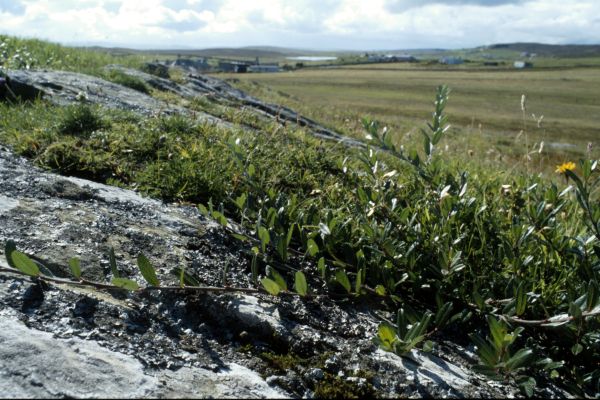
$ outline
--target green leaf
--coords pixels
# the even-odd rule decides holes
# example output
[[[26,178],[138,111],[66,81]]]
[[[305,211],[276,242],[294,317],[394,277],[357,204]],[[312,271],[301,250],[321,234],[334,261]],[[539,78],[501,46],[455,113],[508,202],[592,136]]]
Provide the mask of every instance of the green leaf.
[[[140,254],[137,259],[137,264],[140,271],[145,280],[151,285],[157,287],[161,285],[156,275],[155,269],[151,264],[149,260],[142,254]]]
[[[238,240],[242,242],[246,242],[250,239],[245,235],[236,233],[231,233],[231,236]]]
[[[182,267],[179,276],[180,287],[183,288],[185,287],[185,272],[183,268]]]
[[[266,291],[270,294],[274,296],[277,296],[281,290],[280,286],[274,281],[268,278],[262,278],[261,282]]]
[[[537,362],[538,365],[542,366],[543,370],[554,370],[563,367],[564,363],[564,361],[554,361],[550,358],[546,358]]]
[[[338,269],[335,274],[336,280],[341,286],[343,286],[345,290],[349,293],[351,292],[351,285],[347,275],[345,271],[341,269]]]
[[[508,371],[513,371],[524,366],[528,366],[531,362],[533,358],[533,351],[530,349],[520,349],[507,361],[505,366]]]
[[[69,260],[69,265],[73,275],[76,277],[74,278],[80,279],[81,275],[80,259],[74,257]]]
[[[421,130],[422,133],[424,138],[423,141],[423,148],[426,155],[430,157],[431,153],[433,146],[429,137],[427,133],[423,130]]]
[[[483,365],[479,364],[479,365],[472,366],[474,371],[487,376],[493,379],[501,379],[501,377],[498,373],[497,368],[493,365]]]
[[[523,394],[530,398],[534,396],[534,390],[536,386],[536,382],[534,378],[532,377],[524,377],[518,381],[518,386],[520,390],[521,390]]]
[[[111,270],[112,273],[114,278],[119,278],[120,276],[117,267],[115,255],[113,246],[111,247],[109,251],[109,262]]]
[[[381,323],[378,328],[377,340],[376,341],[379,346],[388,351],[393,350],[393,345],[398,339],[395,330],[392,325],[385,323]]]
[[[312,239],[308,239],[307,244],[307,251],[309,255],[313,257],[317,255],[319,251],[319,248],[315,241]]]
[[[435,316],[434,321],[434,325],[439,329],[443,328],[446,324],[446,323],[449,319],[453,308],[453,304],[449,302],[444,304],[441,308],[439,308]]]
[[[201,286],[201,284],[199,280],[194,276],[190,274],[185,271],[185,268],[175,267],[171,270],[171,273],[179,278],[181,284],[182,275],[183,277],[183,283],[185,283],[185,285],[192,286]]]
[[[11,256],[14,251],[16,251],[16,246],[14,241],[13,240],[9,240],[5,243],[5,247],[4,252],[7,262],[11,268],[18,269],[14,264],[14,263]]]
[[[497,350],[503,347],[504,342],[506,335],[506,330],[501,322],[497,321],[493,316],[489,315],[488,314],[487,319],[488,323],[494,344]]]
[[[386,294],[386,290],[384,286],[380,284],[375,287],[375,291],[377,295],[381,296],[385,296]]]
[[[270,267],[268,269],[268,275],[270,275],[276,283],[277,283],[281,290],[286,291],[288,290],[287,285],[287,284],[284,279],[274,268]]]
[[[576,303],[572,302],[569,307],[569,314],[576,320],[581,318],[582,317],[582,313],[580,308]]]
[[[117,287],[118,287],[131,291],[135,291],[139,289],[139,285],[134,281],[129,279],[123,278],[113,278],[112,280],[112,284]]]
[[[246,203],[247,195],[246,193],[243,193],[239,196],[238,196],[234,202],[238,209],[243,210],[245,203]]]
[[[292,224],[289,229],[286,237],[286,241],[285,243],[286,247],[289,247],[290,244],[293,236],[294,230],[294,229],[297,224]]]
[[[406,335],[404,340],[411,342],[417,343],[421,341],[424,335],[432,317],[432,313],[426,312],[418,323],[413,325]]]
[[[16,269],[30,276],[39,276],[40,272],[38,267],[36,263],[32,260],[25,254],[14,249],[10,254],[12,262]]]
[[[249,164],[247,171],[249,177],[253,177],[255,175],[256,169],[254,165],[253,164]]]
[[[321,257],[318,261],[317,266],[317,268],[320,273],[321,278],[325,280],[326,272],[325,258]]]
[[[433,350],[434,344],[431,340],[428,340],[424,342],[422,350],[425,352],[429,352]]]
[[[220,212],[216,210],[213,210],[211,216],[212,214],[212,218],[216,220],[219,224],[226,227],[228,222],[227,223],[227,218]]]
[[[262,250],[263,254],[266,250],[266,246],[270,243],[270,236],[268,230],[264,227],[260,226],[258,230],[258,235],[260,240],[261,240]]]
[[[577,355],[581,353],[583,351],[583,347],[580,343],[576,343],[576,344],[572,346],[571,351],[573,355]]]
[[[495,366],[498,361],[498,354],[491,344],[487,342],[478,335],[474,334],[470,334],[469,336],[473,342],[477,347],[479,356],[484,365],[491,367],[495,367]]]
[[[598,303],[598,301],[600,294],[600,290],[598,286],[598,284],[596,280],[591,280],[588,286],[586,307],[587,311],[591,311]]]
[[[288,249],[286,243],[286,239],[284,235],[279,235],[277,236],[276,237],[276,248],[279,256],[284,263],[287,261],[287,257]]]
[[[476,289],[472,292],[473,300],[478,307],[480,311],[483,311],[485,308],[485,302],[483,298]]]
[[[355,287],[355,293],[358,295],[360,295],[362,286],[362,283],[363,269],[360,269],[357,274],[356,278]]]
[[[258,261],[259,249],[256,247],[252,247],[253,256],[252,257],[251,266],[252,280],[255,285],[257,285],[258,279]]]
[[[398,336],[402,338],[406,337],[407,327],[408,323],[406,318],[404,309],[400,308],[397,313],[397,320],[396,318]]]
[[[295,274],[295,288],[297,293],[302,296],[306,296],[308,289],[308,287],[304,273],[298,270]]]
[[[206,217],[207,216],[209,215],[209,212],[207,208],[202,204],[198,204],[198,209],[201,214]]]

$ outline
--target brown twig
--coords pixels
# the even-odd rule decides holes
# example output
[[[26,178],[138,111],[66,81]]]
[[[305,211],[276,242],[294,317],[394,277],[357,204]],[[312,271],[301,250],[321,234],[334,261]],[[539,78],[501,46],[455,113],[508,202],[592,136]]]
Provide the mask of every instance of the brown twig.
[[[122,287],[83,279],[77,280],[79,281],[53,277],[45,275],[32,276],[16,269],[3,267],[0,267],[0,272],[5,272],[12,273],[53,283],[73,285],[81,287],[93,287],[99,289],[122,290],[129,290]],[[234,287],[191,286],[146,286],[133,291],[138,293],[142,292],[159,290],[172,291],[176,291],[180,290],[184,291],[207,292],[233,292],[256,293],[268,293],[261,289]]]
[[[495,315],[505,321],[515,323],[521,325],[530,326],[553,327],[548,324],[558,324],[567,323],[578,318],[568,315],[563,318],[557,318],[557,316],[541,320],[524,320],[519,318],[502,315]],[[599,316],[600,314],[600,309],[593,311],[582,312],[581,318]]]

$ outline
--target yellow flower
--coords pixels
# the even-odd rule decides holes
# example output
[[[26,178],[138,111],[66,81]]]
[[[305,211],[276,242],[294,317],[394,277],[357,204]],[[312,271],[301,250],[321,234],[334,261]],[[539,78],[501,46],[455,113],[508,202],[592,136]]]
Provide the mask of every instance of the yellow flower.
[[[566,162],[562,164],[558,166],[557,165],[556,173],[565,173],[567,170],[572,171],[576,168],[576,166],[574,162]]]

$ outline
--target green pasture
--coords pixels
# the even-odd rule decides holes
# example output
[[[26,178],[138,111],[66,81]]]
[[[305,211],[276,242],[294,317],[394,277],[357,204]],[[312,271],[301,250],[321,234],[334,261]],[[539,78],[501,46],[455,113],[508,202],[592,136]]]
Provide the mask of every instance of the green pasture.
[[[592,143],[592,156],[598,157],[598,139],[600,135],[600,68],[531,69],[527,70],[471,70],[459,68],[429,69],[413,64],[379,64],[330,69],[315,69],[273,74],[252,74],[218,75],[229,80],[235,85],[267,101],[282,103],[297,109],[302,113],[352,136],[363,137],[363,130],[358,118],[367,115],[379,120],[395,132],[397,143],[403,144],[420,135],[416,130],[431,113],[431,96],[437,85],[446,84],[452,89],[449,111],[453,140],[448,143],[448,151],[469,153],[473,149],[473,156],[505,160],[511,166],[516,161],[549,171],[557,163],[582,156],[587,150],[588,142]],[[525,111],[521,108],[522,94],[526,96]],[[524,153],[533,151],[529,161]],[[539,143],[543,141],[544,145],[540,154]]]

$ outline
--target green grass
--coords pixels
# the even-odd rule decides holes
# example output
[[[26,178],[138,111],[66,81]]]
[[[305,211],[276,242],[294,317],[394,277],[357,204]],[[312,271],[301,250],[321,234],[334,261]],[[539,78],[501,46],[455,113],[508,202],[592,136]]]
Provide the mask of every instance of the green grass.
[[[19,38],[11,36],[0,35],[0,69],[4,71],[22,68],[44,68],[64,70],[98,75],[102,75],[102,67],[109,64],[120,64],[131,67],[140,67],[143,62],[153,60],[150,56],[139,54],[131,54],[115,55],[108,51],[96,51],[71,48],[40,40]]]
[[[225,76],[238,80],[237,86],[265,100],[288,105],[311,117],[354,137],[363,137],[359,117],[369,115],[389,126],[397,137],[398,143],[411,143],[412,136],[420,139],[414,128],[429,115],[431,107],[430,93],[442,82],[453,88],[448,109],[456,138],[448,144],[451,154],[464,157],[470,148],[478,160],[485,161],[493,151],[493,158],[503,158],[505,166],[518,164],[525,168],[525,137],[530,150],[541,141],[545,142],[544,151],[531,164],[547,173],[552,172],[555,164],[584,154],[588,142],[595,143],[593,157],[599,157],[600,117],[600,101],[594,89],[600,85],[600,68],[553,70],[505,71],[430,70],[411,64],[398,64],[398,70],[388,70],[393,64],[382,64],[375,66],[358,66],[351,68],[328,70],[305,70],[275,74],[240,74]],[[522,94],[527,95],[527,108],[524,125],[520,104]],[[544,116],[540,129],[531,115]]]

